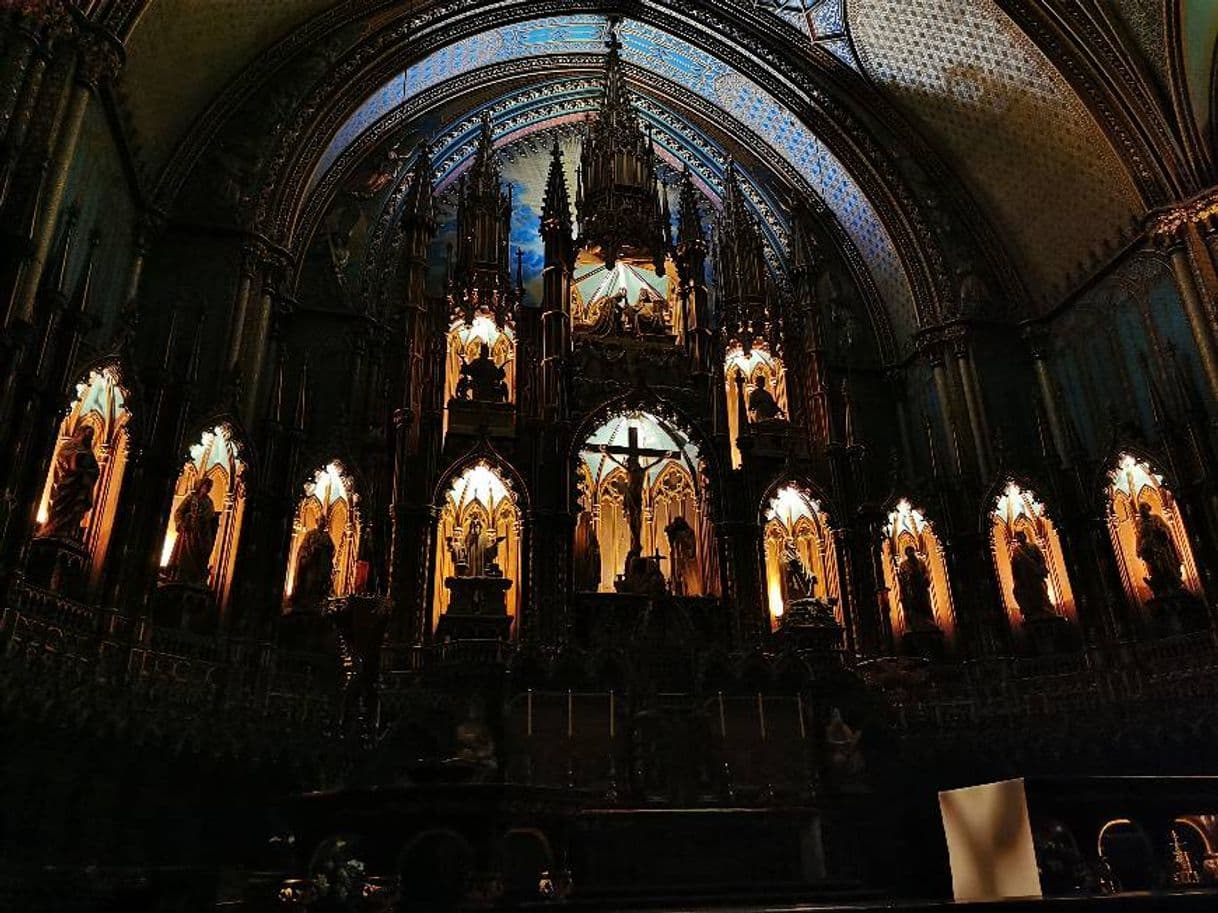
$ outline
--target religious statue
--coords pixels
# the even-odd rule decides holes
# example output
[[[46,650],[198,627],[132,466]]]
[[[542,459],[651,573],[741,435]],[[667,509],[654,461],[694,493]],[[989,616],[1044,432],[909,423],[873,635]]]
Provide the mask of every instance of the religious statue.
[[[579,516],[575,533],[574,560],[574,584],[576,592],[596,592],[599,587],[601,575],[601,556],[598,537],[589,512],[584,510]]]
[[[292,597],[293,606],[307,610],[315,609],[331,595],[335,553],[334,545],[323,515],[319,515],[314,528],[307,532],[298,547],[295,580]]]
[[[86,516],[93,507],[94,489],[100,474],[100,467],[92,451],[93,427],[83,423],[61,446],[55,456],[47,519],[40,530],[40,536],[80,541],[83,534],[82,525]]]
[[[786,586],[786,600],[791,601],[812,598],[816,579],[808,567],[799,551],[793,538],[787,538],[784,543],[783,554],[784,577]]]
[[[907,629],[911,631],[921,631],[937,629],[931,599],[931,581],[926,563],[920,558],[912,545],[907,545],[904,551],[905,556],[900,562],[897,569],[897,577],[899,593]]]
[[[497,563],[499,545],[506,537],[495,533],[494,529],[485,527],[480,517],[474,516],[471,520],[465,538],[464,547],[469,576],[478,577],[502,577],[503,573]]]
[[[506,370],[492,359],[489,344],[484,341],[480,343],[480,354],[474,359],[463,363],[460,369],[460,375],[456,386],[455,395],[457,399],[471,399],[478,402],[504,403],[508,398],[509,393],[506,381]]]
[[[206,585],[209,574],[210,561],[218,530],[219,518],[210,495],[213,487],[212,478],[204,477],[198,481],[192,491],[187,494],[174,512],[176,537],[168,566],[173,578],[180,582]]]
[[[648,287],[644,287],[640,291],[637,310],[635,315],[637,328],[641,334],[662,335],[668,333],[670,327],[668,302],[664,297]]]
[[[677,515],[664,529],[669,544],[672,593],[678,596],[696,596],[701,594],[701,582],[697,554],[697,543],[694,530],[682,515]]]
[[[449,536],[446,541],[453,564],[456,576],[460,577],[469,576],[469,569],[468,556],[464,539],[456,536]]]
[[[1011,549],[1010,560],[1014,599],[1025,621],[1054,615],[1053,606],[1049,596],[1047,583],[1049,570],[1046,558],[1039,546],[1029,540],[1025,531],[1020,530],[1015,533],[1016,545]]]
[[[759,375],[756,380],[747,400],[747,408],[752,423],[771,422],[785,418],[785,414],[768,389],[765,375]]]
[[[1144,563],[1147,574],[1143,580],[1157,598],[1179,591],[1182,587],[1181,572],[1182,561],[1167,523],[1153,511],[1150,505],[1144,501],[1139,504],[1135,530],[1136,536],[1136,554]]]
[[[856,780],[861,776],[864,770],[864,759],[858,746],[862,733],[854,730],[844,722],[839,708],[833,708],[830,720],[825,729],[827,760],[830,772],[838,782]]]
[[[667,458],[676,458],[679,454],[672,452],[663,452],[645,465],[640,458],[640,450],[637,444],[637,430],[632,427],[630,431],[630,445],[626,450],[625,460],[620,459],[612,453],[607,445],[601,445],[600,452],[610,461],[625,471],[626,477],[626,485],[623,494],[623,506],[631,536],[631,542],[627,559],[640,556],[642,551],[641,537],[643,518],[644,494],[647,471]]]

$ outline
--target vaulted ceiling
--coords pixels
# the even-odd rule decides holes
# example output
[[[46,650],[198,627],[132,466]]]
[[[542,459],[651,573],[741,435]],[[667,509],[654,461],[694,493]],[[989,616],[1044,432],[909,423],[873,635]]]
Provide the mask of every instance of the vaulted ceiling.
[[[1196,155],[1185,136],[1208,137],[1218,8],[1209,0],[1110,0],[1102,11],[1083,12],[1062,0],[723,0],[711,4],[670,0],[457,2],[366,0],[151,0],[129,21],[128,58],[117,92],[149,187],[158,185],[211,134],[199,127],[234,115],[242,99],[279,91],[273,80],[289,59],[312,58],[311,81],[351,61],[351,84],[342,86],[341,112],[324,112],[328,128],[304,183],[323,190],[331,170],[355,167],[350,159],[377,147],[373,140],[447,104],[447,121],[426,121],[439,142],[439,176],[459,170],[469,154],[472,118],[491,109],[501,145],[583,115],[593,104],[596,60],[603,51],[605,12],[624,14],[624,55],[642,115],[670,163],[689,164],[712,202],[728,155],[744,157],[752,201],[777,249],[787,242],[785,201],[793,190],[813,195],[861,261],[897,332],[910,337],[955,273],[983,254],[993,260],[997,288],[1024,309],[1051,306],[1125,237],[1131,222],[1188,190],[1180,161]],[[922,228],[949,251],[916,263],[907,241]],[[475,33],[432,40],[445,19],[476,15],[484,25]],[[1133,77],[1094,46],[1096,34],[1131,56]],[[303,85],[291,104],[317,104]],[[1192,172],[1214,173],[1207,156]],[[1152,126],[1130,129],[1144,113]]]

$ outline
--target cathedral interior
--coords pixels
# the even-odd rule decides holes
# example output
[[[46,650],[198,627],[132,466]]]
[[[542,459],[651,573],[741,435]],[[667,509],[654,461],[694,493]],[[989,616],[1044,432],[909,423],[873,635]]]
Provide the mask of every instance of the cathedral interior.
[[[4,0],[0,24],[0,907],[13,910],[381,911],[462,908],[684,909],[802,904],[845,910],[1013,900],[1011,909],[1213,909],[1218,865],[1218,2],[1195,0]]]

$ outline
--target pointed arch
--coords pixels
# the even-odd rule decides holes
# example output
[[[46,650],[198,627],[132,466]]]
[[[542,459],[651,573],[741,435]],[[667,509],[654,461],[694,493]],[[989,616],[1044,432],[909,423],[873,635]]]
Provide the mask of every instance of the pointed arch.
[[[784,612],[788,597],[783,554],[788,542],[793,542],[798,554],[814,577],[813,595],[832,604],[838,623],[845,626],[836,542],[826,502],[810,484],[794,479],[784,479],[773,483],[763,497],[760,508],[762,562],[765,572],[765,597],[772,627],[776,628]]]
[[[1057,529],[1044,503],[1032,488],[1009,476],[996,493],[991,492],[987,517],[992,555],[1003,603],[1012,630],[1021,630],[1025,620],[1016,597],[1014,576],[1012,572],[1012,557],[1021,535],[1043,555],[1047,572],[1045,582],[1052,611],[1072,621],[1077,621],[1074,597]]]
[[[179,581],[177,566],[181,556],[178,542],[179,509],[205,479],[211,482],[209,497],[216,514],[214,539],[205,580],[198,582],[212,591],[221,614],[225,610],[229,597],[249,482],[248,449],[235,426],[229,420],[221,420],[199,432],[189,447],[175,484],[171,508],[160,555],[163,581]]]
[[[80,520],[79,541],[88,556],[89,563],[88,576],[90,583],[96,584],[103,568],[130,449],[132,414],[130,407],[131,393],[118,362],[105,362],[93,368],[76,384],[74,396],[61,423],[37,510],[35,537],[50,532],[49,526],[57,465],[66,448],[87,428],[91,439],[90,448],[98,466],[91,494],[91,506]]]
[[[956,616],[944,547],[933,522],[909,500],[902,498],[895,503],[889,513],[880,547],[881,551],[884,582],[887,589],[891,626],[894,639],[898,641],[909,629],[909,609],[903,605],[901,581],[901,564],[910,557],[905,550],[913,548],[913,557],[922,563],[929,577],[929,595],[934,621],[950,645],[956,637]]]
[[[334,550],[328,596],[344,596],[357,591],[357,573],[361,530],[360,497],[355,477],[343,460],[335,458],[315,469],[302,487],[302,495],[297,503],[285,577],[284,597],[285,609],[295,604],[298,564],[301,548],[310,531],[320,528],[328,535]]]
[[[1182,513],[1164,476],[1150,459],[1126,449],[1109,462],[1105,492],[1105,510],[1110,536],[1127,595],[1133,604],[1144,610],[1155,594],[1150,583],[1151,570],[1143,556],[1146,552],[1144,540],[1154,527],[1166,528],[1179,563],[1179,580],[1182,587],[1197,596],[1201,593],[1200,578]],[[1139,518],[1143,507],[1150,513],[1146,521]]]

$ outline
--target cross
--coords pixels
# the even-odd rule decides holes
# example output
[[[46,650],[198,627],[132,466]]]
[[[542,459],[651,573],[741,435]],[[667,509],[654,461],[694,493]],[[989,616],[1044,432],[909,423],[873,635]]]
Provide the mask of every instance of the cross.
[[[639,457],[657,457],[656,462],[666,458],[676,458],[680,453],[674,451],[640,447],[638,442],[639,436],[639,428],[631,424],[628,428],[628,441],[626,446],[616,445],[602,445],[600,450],[607,455],[614,455],[614,454]],[[613,462],[623,465],[616,458]]]

